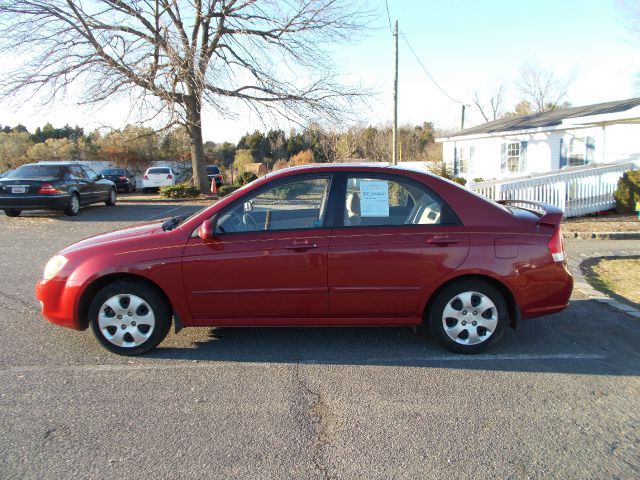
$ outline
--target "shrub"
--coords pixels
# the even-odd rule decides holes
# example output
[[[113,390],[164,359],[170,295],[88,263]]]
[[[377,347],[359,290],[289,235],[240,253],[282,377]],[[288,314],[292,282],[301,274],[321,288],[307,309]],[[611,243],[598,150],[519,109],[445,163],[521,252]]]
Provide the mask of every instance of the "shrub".
[[[231,193],[239,188],[239,186],[235,185],[224,185],[219,188],[218,187],[218,192],[219,196],[225,196]]]
[[[255,180],[258,178],[256,174],[252,172],[246,171],[238,175],[236,179],[236,183],[238,186],[242,186]]]
[[[640,202],[640,170],[631,171],[625,172],[618,182],[617,188],[615,194],[614,194],[616,202],[616,211],[619,213],[634,213],[636,210],[636,202]]]
[[[454,182],[459,184],[463,186],[466,185],[467,181],[465,178],[461,177],[453,177],[451,180]]]
[[[314,155],[312,150],[308,149],[298,153],[290,158],[289,165],[296,166],[310,164],[314,163]]]
[[[483,178],[479,177],[478,178],[474,178],[472,182],[479,183],[486,181]]]
[[[159,191],[160,196],[167,198],[171,198],[175,199],[180,198],[192,198],[200,196],[200,191],[195,187],[189,183],[185,182],[186,183],[181,183],[171,186],[161,187]]]

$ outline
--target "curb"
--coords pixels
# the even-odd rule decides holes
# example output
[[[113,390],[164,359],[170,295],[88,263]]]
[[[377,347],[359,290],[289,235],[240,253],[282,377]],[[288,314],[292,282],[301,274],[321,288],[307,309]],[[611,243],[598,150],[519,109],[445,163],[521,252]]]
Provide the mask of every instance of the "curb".
[[[575,281],[574,282],[574,289],[582,293],[590,299],[606,305],[618,311],[626,314],[640,320],[640,310],[630,305],[620,302],[593,288],[586,280],[583,275],[580,267],[584,261],[594,258],[605,258],[610,255],[605,254],[601,255],[596,252],[593,256],[583,259],[572,268]],[[635,254],[622,255],[625,256],[635,256]]]
[[[563,238],[582,239],[587,240],[591,239],[606,240],[635,240],[640,239],[640,232],[563,232]]]

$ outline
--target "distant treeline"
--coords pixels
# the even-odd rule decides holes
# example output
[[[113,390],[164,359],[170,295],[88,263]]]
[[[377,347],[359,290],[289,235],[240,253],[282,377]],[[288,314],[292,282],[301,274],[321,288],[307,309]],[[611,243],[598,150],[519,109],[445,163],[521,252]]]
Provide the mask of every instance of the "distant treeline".
[[[87,133],[79,126],[57,128],[48,123],[31,134],[23,125],[0,127],[0,170],[4,171],[29,162],[47,160],[104,160],[136,170],[144,170],[153,160],[190,161],[191,155],[189,137],[183,128],[176,127],[159,131],[146,127],[128,125],[123,129],[104,132],[97,130]],[[204,144],[206,162],[228,167],[234,166],[236,170],[244,170],[247,163],[265,163],[268,168],[281,168],[290,164],[355,160],[389,161],[391,153],[392,131],[390,126],[355,126],[343,131],[325,129],[315,123],[301,130],[291,130],[288,134],[280,129],[272,129],[266,132],[256,131],[244,135],[237,144],[226,142],[219,143],[208,141]],[[442,162],[441,145],[434,142],[436,134],[432,123],[426,122],[421,125],[400,127],[398,134],[401,160]]]

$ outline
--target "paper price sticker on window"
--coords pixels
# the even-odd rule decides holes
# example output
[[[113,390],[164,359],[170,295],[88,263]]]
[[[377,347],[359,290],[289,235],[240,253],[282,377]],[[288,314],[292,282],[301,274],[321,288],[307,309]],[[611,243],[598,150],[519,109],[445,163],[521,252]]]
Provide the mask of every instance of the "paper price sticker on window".
[[[361,217],[389,217],[389,189],[387,181],[362,181],[360,184],[360,195]]]

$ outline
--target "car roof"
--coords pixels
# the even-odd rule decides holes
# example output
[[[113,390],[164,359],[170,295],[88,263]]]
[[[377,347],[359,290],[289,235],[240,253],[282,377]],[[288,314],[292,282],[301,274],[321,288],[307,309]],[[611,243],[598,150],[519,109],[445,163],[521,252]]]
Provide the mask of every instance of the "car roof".
[[[265,176],[270,178],[281,175],[283,176],[296,173],[331,171],[347,171],[392,173],[406,174],[407,172],[416,173],[446,181],[447,180],[430,172],[425,167],[421,168],[414,165],[405,165],[399,164],[394,166],[387,163],[378,162],[380,163],[327,163],[311,164],[289,167],[272,172]]]

